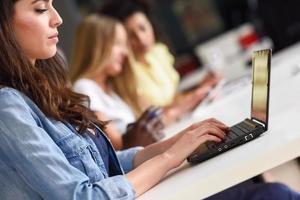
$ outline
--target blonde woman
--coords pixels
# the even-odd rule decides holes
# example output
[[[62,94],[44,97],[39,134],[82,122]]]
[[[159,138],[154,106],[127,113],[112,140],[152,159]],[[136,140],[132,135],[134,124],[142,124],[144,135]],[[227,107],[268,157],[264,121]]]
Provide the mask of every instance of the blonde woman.
[[[125,148],[138,145],[145,146],[152,143],[161,138],[162,134],[161,130],[163,127],[159,115],[159,109],[151,106],[134,124],[135,116],[130,108],[114,91],[113,82],[113,78],[122,72],[124,66],[127,62],[128,51],[126,30],[120,22],[105,16],[90,15],[85,18],[78,27],[78,31],[76,37],[73,59],[71,65],[71,77],[74,91],[89,96],[90,100],[90,108],[95,112],[99,119],[112,121],[107,126],[107,133],[116,149]]]

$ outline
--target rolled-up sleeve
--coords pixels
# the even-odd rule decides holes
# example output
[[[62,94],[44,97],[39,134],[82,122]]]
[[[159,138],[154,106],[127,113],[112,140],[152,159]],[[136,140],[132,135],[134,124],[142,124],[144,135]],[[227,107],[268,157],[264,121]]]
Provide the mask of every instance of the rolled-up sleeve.
[[[30,108],[25,102],[23,98],[18,93],[1,89],[0,94],[0,150],[1,154],[0,159],[7,160],[18,178],[23,180],[27,185],[43,199],[66,199],[73,200],[118,199],[127,200],[135,198],[135,192],[132,186],[125,176],[116,176],[104,179],[91,184],[89,177],[70,164],[59,147],[58,147],[45,130],[38,126],[37,123],[31,114]],[[126,151],[127,155],[133,157],[135,150]],[[127,163],[126,168],[132,167]],[[121,153],[122,157],[126,154]]]
[[[133,168],[133,164],[134,158],[137,153],[138,152],[144,148],[142,147],[134,147],[126,150],[120,151],[117,152],[117,156],[124,171],[126,173],[132,170]]]

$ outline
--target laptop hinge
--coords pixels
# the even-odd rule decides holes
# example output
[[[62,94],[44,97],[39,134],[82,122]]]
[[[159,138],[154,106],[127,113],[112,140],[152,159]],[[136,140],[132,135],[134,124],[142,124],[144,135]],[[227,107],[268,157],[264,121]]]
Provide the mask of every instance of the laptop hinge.
[[[250,120],[253,121],[258,124],[263,125],[261,126],[265,127],[265,124],[261,122],[260,121],[253,118]]]

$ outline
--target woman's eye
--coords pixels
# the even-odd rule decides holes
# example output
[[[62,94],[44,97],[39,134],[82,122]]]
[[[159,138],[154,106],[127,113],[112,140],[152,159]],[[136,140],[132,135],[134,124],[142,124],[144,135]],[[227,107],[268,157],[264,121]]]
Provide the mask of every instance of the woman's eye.
[[[144,32],[147,30],[146,26],[142,25],[139,25],[138,29],[139,27],[139,31],[140,30]]]
[[[47,11],[49,9],[35,9],[35,12],[39,13],[43,13]]]

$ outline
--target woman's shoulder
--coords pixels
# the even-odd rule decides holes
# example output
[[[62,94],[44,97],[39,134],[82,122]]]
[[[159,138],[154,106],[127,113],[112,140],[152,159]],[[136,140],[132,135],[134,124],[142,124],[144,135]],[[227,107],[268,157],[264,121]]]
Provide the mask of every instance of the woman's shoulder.
[[[91,85],[95,85],[96,83],[96,82],[90,79],[86,78],[79,78],[81,79],[76,80],[73,85],[86,85],[90,86]]]
[[[0,87],[0,103],[1,101],[0,107],[4,107],[10,105],[22,104],[26,105],[33,104],[29,98],[24,94],[18,90],[14,88],[5,86],[4,87]]]
[[[10,87],[2,86],[0,84],[0,99],[7,99],[12,100],[16,99],[16,97],[24,99],[23,98],[23,94],[19,91],[16,89]]]
[[[101,89],[96,82],[90,79],[85,78],[81,78],[81,79],[76,80],[73,85],[73,89],[75,92],[79,92],[80,93],[87,90],[97,90]]]
[[[75,82],[74,83],[72,87],[73,91],[75,91],[75,92],[89,96],[91,100],[95,99],[97,97],[104,95],[105,93],[99,85],[94,81],[90,79],[84,78],[80,79],[79,79]]]
[[[169,61],[173,62],[174,58],[168,47],[163,43],[157,43],[153,46],[152,53],[152,54],[161,59],[167,59]]]
[[[17,109],[23,108],[27,108],[24,110],[27,110],[35,105],[27,96],[18,90],[10,87],[5,87],[0,87],[0,103],[1,101],[0,107],[0,111],[6,110],[6,111],[10,110],[12,112]]]
[[[160,64],[159,67],[163,66],[167,67],[171,67],[173,68],[174,61],[174,57],[171,53],[166,45],[162,43],[156,43],[153,48],[150,56],[153,59],[151,60],[156,60],[155,62],[159,61]]]
[[[44,119],[45,117],[44,113],[40,110],[36,103],[29,98],[31,97],[29,97],[20,91],[16,89],[9,87],[4,87],[0,88],[0,121],[6,121],[11,118],[11,121],[15,120],[19,120],[21,117],[23,121],[29,122],[32,116],[35,120],[36,119],[40,117]]]
[[[96,106],[97,108],[98,106],[98,105],[102,104],[103,99],[106,95],[107,96],[100,86],[94,81],[90,79],[82,78],[83,79],[79,79],[75,82],[74,82],[72,90],[78,93],[88,96],[90,100],[90,104],[91,108]]]
[[[153,49],[155,52],[164,53],[169,53],[170,54],[169,50],[167,46],[168,45],[163,44],[165,43],[157,42],[159,43],[155,43],[153,47]]]

